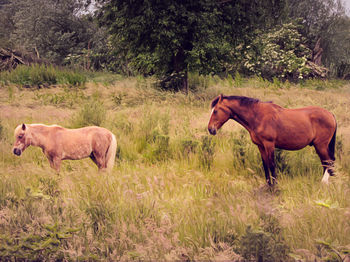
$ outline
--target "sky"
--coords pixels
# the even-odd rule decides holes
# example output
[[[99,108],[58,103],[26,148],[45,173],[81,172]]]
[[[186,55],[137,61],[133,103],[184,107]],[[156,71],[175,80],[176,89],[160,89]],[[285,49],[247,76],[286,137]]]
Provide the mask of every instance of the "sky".
[[[347,15],[350,16],[350,0],[343,0],[343,2],[345,6]]]

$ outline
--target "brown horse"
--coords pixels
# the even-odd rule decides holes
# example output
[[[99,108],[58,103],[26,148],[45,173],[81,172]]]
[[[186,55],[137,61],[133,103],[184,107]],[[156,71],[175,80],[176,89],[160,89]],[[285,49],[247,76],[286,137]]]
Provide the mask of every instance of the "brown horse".
[[[97,166],[100,171],[106,169],[109,171],[113,168],[117,146],[116,139],[113,133],[106,129],[101,127],[93,126],[76,129],[69,129],[56,125],[49,126],[40,124],[23,124],[18,126],[17,126],[14,132],[15,142],[13,149],[13,154],[20,156],[23,151],[30,145],[40,147],[48,159],[52,168],[59,172],[61,163],[61,160],[76,160],[90,157]]]
[[[324,168],[324,174],[322,182],[328,183],[329,175],[333,175],[333,164],[335,160],[334,154],[335,146],[337,124],[333,114],[322,108],[313,106],[295,109],[289,109],[283,108],[271,102],[262,102],[257,99],[240,96],[224,96],[221,94],[211,102],[212,111],[208,127],[210,134],[215,135],[218,129],[229,119],[233,119],[243,126],[250,134],[252,142],[258,146],[262,159],[266,180],[269,185],[273,185],[276,179],[274,155],[274,149],[277,148],[289,150],[300,150],[308,145],[314,146]],[[269,172],[270,170],[272,177],[272,182]]]

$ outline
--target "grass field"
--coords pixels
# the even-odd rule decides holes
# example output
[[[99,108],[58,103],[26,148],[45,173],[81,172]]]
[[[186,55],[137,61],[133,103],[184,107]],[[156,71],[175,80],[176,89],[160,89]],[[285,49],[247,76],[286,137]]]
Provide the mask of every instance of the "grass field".
[[[191,77],[190,84],[196,89],[188,94],[159,91],[152,87],[151,79],[96,75],[83,86],[57,86],[49,88],[20,88],[10,84],[0,86],[0,260],[19,261],[57,261],[179,260],[272,261],[350,261],[350,83],[335,81],[311,81],[297,85],[275,82],[271,83],[258,79],[228,79]],[[311,105],[322,106],[335,114],[338,124],[336,155],[337,176],[331,178],[328,186],[321,183],[322,168],[314,149],[310,147],[294,152],[280,151],[276,153],[278,169],[278,187],[273,193],[266,187],[259,152],[243,128],[233,121],[227,122],[215,137],[208,136],[207,125],[210,114],[210,100],[220,93],[254,97],[264,101],[272,101],[284,107],[293,108]],[[18,158],[12,152],[14,127],[22,123],[58,124],[69,128],[95,124],[108,128],[116,135],[118,143],[116,164],[111,174],[99,173],[90,159],[75,161],[63,161],[60,175],[56,174],[39,148],[30,147]]]

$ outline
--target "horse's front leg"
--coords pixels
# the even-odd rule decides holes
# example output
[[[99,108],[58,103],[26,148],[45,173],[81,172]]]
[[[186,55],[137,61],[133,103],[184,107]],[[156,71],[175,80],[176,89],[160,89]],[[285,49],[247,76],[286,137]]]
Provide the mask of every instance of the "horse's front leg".
[[[274,154],[274,149],[275,151],[274,145],[273,147],[268,149],[269,159],[269,166],[273,182],[272,180],[272,183],[273,185],[277,184],[276,168]]]
[[[262,158],[264,170],[267,183],[271,186],[272,186],[277,183],[276,178],[275,166],[274,155],[274,145],[271,143],[267,143],[263,145],[258,145],[259,150]],[[271,172],[271,177],[270,175]]]
[[[271,180],[269,172],[268,160],[268,156],[266,151],[264,147],[259,145],[258,146],[261,156],[263,164],[264,171],[267,184],[271,186]]]
[[[55,169],[58,174],[60,170],[61,160],[59,157],[55,156],[47,155],[47,157],[49,161],[51,168]]]

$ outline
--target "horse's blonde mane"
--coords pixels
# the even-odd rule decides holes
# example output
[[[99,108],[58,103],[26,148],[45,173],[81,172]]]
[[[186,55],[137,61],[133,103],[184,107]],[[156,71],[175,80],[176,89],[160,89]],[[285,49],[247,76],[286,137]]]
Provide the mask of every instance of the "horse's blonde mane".
[[[35,123],[33,124],[26,124],[29,126],[38,126],[53,127],[63,127],[61,126],[56,124],[50,125],[43,124],[39,123]]]
[[[25,124],[27,128],[36,127],[54,127],[65,128],[63,127],[55,124],[51,125],[42,124],[38,123],[33,123],[35,124]],[[24,124],[21,124],[17,126],[14,132],[15,135],[19,133],[22,129],[22,125]]]

